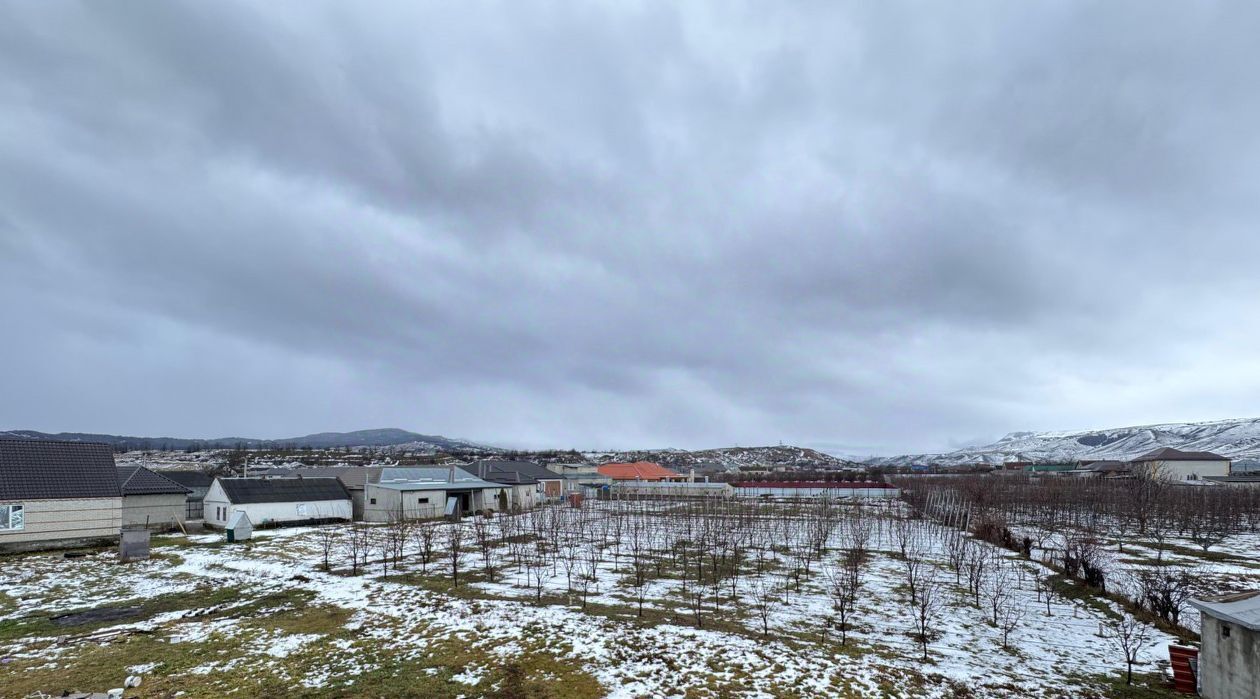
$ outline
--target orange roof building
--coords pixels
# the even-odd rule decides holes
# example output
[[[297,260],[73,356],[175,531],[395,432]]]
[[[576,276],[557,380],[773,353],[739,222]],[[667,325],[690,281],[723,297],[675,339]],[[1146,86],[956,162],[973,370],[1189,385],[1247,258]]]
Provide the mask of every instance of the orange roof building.
[[[678,480],[684,478],[681,474],[652,462],[634,462],[630,463],[610,463],[602,465],[597,468],[598,473],[608,477],[615,481],[659,481]]]

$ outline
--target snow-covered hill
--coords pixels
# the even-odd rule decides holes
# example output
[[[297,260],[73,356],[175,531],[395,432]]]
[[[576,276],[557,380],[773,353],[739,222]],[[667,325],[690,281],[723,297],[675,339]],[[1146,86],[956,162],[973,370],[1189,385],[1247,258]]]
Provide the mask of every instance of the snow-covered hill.
[[[692,451],[677,449],[644,450],[608,453],[591,453],[584,456],[593,462],[620,461],[651,461],[682,472],[692,468],[732,471],[747,467],[764,468],[786,467],[792,470],[860,470],[862,465],[811,449],[787,445],[757,447],[731,447]]]
[[[1162,424],[1076,432],[1014,432],[987,446],[967,448],[943,454],[924,454],[868,459],[869,464],[899,466],[917,464],[957,465],[979,463],[998,464],[1005,461],[1066,462],[1081,459],[1127,459],[1159,447],[1170,447],[1191,451],[1210,451],[1236,459],[1260,460],[1260,417],[1207,422]]]

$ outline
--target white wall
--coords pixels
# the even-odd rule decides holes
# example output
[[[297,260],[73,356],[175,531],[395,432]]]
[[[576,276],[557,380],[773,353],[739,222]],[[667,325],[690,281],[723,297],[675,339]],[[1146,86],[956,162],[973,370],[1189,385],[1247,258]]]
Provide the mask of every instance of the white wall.
[[[19,550],[36,547],[43,542],[70,541],[79,541],[118,537],[121,525],[122,499],[118,497],[106,498],[28,500],[3,500],[2,504],[23,505],[24,525],[21,530],[0,530],[0,550],[7,549]]]
[[[353,508],[350,499],[330,501],[235,504],[229,501],[217,480],[209,490],[204,501],[204,520],[209,525],[224,528],[232,512],[238,510],[245,511],[253,524],[257,527],[271,523],[297,522],[320,519],[340,519],[348,521],[352,520]]]
[[[1224,476],[1229,475],[1229,461],[1165,460],[1161,461],[1143,462],[1137,464],[1137,468],[1152,469],[1159,477],[1171,480],[1198,480],[1205,476]]]

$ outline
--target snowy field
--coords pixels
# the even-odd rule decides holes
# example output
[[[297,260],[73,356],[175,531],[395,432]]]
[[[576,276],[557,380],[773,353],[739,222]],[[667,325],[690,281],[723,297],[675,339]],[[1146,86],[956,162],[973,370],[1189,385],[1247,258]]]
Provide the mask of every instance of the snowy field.
[[[972,588],[964,571],[951,568],[948,541],[956,533],[926,521],[905,521],[895,504],[841,505],[824,514],[824,525],[811,508],[760,506],[747,511],[703,514],[685,506],[589,503],[581,510],[555,507],[524,515],[450,525],[300,528],[260,531],[248,544],[224,545],[219,534],[156,537],[153,560],[120,566],[111,551],[70,559],[51,553],[0,558],[0,697],[59,696],[64,690],[105,691],[138,674],[143,681],[126,696],[239,696],[870,697],[1102,697],[1126,664],[1110,630],[1124,610],[1104,599],[1058,594],[1046,599],[1046,568],[983,542],[965,542],[989,573]],[[869,529],[859,587],[842,644],[834,590],[858,530]],[[908,585],[908,567],[915,567],[916,587],[936,591],[925,662]],[[1157,673],[1173,638],[1152,628],[1138,654],[1135,673]],[[452,581],[451,527],[459,527],[458,585]],[[1222,544],[1221,551],[1252,552],[1253,539]],[[1001,623],[993,623],[1000,597]],[[322,570],[326,550],[332,570]]]

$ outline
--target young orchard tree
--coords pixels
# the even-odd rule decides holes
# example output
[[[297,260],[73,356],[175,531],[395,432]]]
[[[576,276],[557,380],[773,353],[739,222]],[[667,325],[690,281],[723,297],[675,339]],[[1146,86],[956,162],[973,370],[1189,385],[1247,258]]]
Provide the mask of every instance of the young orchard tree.
[[[342,531],[341,527],[331,526],[325,526],[319,528],[316,533],[316,537],[320,552],[322,561],[320,566],[323,570],[327,571],[331,569],[331,559],[333,554],[341,547]]]
[[[466,538],[463,526],[458,522],[451,522],[446,526],[444,534],[444,542],[446,549],[446,556],[451,574],[453,586],[458,586],[461,562],[465,551]]]
[[[769,638],[769,619],[773,608],[777,601],[777,596],[772,582],[762,575],[758,575],[754,579],[751,586],[751,598],[754,610],[761,624],[764,637]]]
[[[863,582],[863,561],[858,552],[851,550],[842,555],[841,563],[830,570],[828,592],[831,600],[834,617],[841,635],[841,645],[847,644],[847,635],[860,593]]]
[[[494,541],[493,530],[491,526],[491,520],[483,516],[476,516],[473,521],[473,538],[482,556],[483,568],[488,580],[494,581],[494,569],[492,565],[492,558]]]
[[[1133,667],[1141,650],[1145,645],[1149,637],[1150,627],[1134,617],[1124,613],[1120,619],[1109,622],[1109,630],[1108,637],[1122,654],[1127,667],[1126,684],[1132,684],[1133,672]]]
[[[432,524],[424,523],[419,525],[413,530],[412,535],[418,550],[422,564],[422,573],[427,572],[427,566],[431,563],[433,559],[438,531],[438,527]]]
[[[938,579],[936,569],[929,567],[921,578],[917,595],[910,606],[914,627],[914,639],[919,642],[922,652],[922,661],[928,662],[928,645],[940,635],[937,626],[944,607],[944,587]]]

